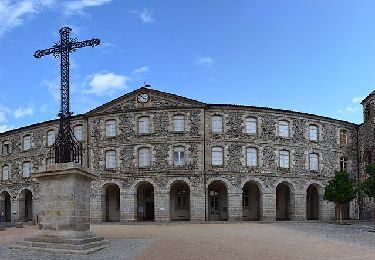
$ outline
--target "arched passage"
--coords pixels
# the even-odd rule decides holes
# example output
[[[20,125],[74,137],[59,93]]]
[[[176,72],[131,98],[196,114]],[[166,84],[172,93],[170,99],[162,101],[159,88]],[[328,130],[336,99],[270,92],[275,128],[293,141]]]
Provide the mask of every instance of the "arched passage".
[[[221,181],[216,180],[209,184],[208,189],[208,220],[211,221],[220,221],[227,220],[228,218],[228,198],[227,189],[224,183]]]
[[[19,216],[20,220],[27,222],[28,221],[32,221],[33,219],[33,202],[32,193],[30,190],[26,189],[20,193],[19,202]]]
[[[182,181],[177,181],[172,184],[170,191],[170,219],[173,220],[190,220],[190,189],[188,185],[184,182]]]
[[[6,222],[10,222],[11,220],[11,197],[9,193],[5,191],[3,191],[0,195],[0,213],[3,212],[4,212],[5,216],[5,220]]]
[[[119,222],[120,220],[120,189],[118,185],[116,184],[110,184],[105,187],[105,220],[108,222]]]
[[[243,213],[243,220],[260,220],[260,193],[258,185],[256,183],[249,181],[243,187],[242,201]]]
[[[320,206],[319,193],[317,188],[314,184],[309,185],[309,186],[307,190],[306,199],[306,214],[307,220],[317,220],[319,219],[320,211]]]
[[[153,221],[155,217],[154,214],[154,188],[152,184],[148,182],[143,182],[138,185],[137,192],[137,220],[140,221]]]
[[[290,220],[290,204],[291,193],[289,187],[286,183],[280,183],[276,188],[276,220]]]

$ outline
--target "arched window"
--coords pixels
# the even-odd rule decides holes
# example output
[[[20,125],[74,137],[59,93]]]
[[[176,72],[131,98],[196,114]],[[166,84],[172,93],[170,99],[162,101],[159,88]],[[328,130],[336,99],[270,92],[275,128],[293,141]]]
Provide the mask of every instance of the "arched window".
[[[106,162],[105,160],[106,169],[115,169],[116,167],[116,151],[112,150],[108,150],[108,152],[107,150],[105,154]]]
[[[250,147],[251,148],[247,148],[247,166],[254,166],[252,167],[258,166],[258,150],[256,148]]]
[[[318,126],[314,125],[310,125],[309,128],[309,140],[312,141],[318,141]]]
[[[283,137],[289,137],[289,122],[287,121],[282,121],[284,120],[280,121],[279,120],[278,129],[278,136]]]
[[[52,146],[54,143],[56,138],[56,134],[54,130],[49,130],[47,133],[47,144],[48,146]]]
[[[83,129],[82,125],[77,125],[73,127],[73,131],[75,138],[79,141],[83,141]]]
[[[139,117],[138,122],[138,130],[139,134],[146,134],[150,133],[150,118],[147,116],[141,116],[143,117]]]
[[[223,164],[223,148],[221,147],[213,147],[212,150],[212,165],[217,166],[222,166]]]
[[[174,115],[173,118],[173,131],[178,132],[183,132],[185,129],[185,119],[184,115]]]
[[[289,162],[290,160],[290,156],[289,151],[285,150],[280,150],[279,153],[279,167],[282,168],[289,168],[290,166]]]
[[[246,118],[246,133],[249,134],[256,134],[257,132],[257,119],[253,117],[250,117]]]
[[[142,147],[144,148],[140,148],[138,152],[138,159],[139,167],[150,167],[151,165],[151,155],[150,148],[146,147]]]
[[[2,179],[3,181],[8,180],[9,180],[9,167],[8,165],[4,165],[2,168]]]
[[[214,115],[216,116],[212,116],[212,133],[222,133],[223,131],[223,117],[219,115]]]
[[[309,170],[312,171],[318,171],[319,165],[319,155],[315,153],[310,153],[309,156]]]
[[[116,136],[116,121],[114,120],[107,120],[105,124],[106,128],[105,126],[105,131],[106,137],[112,137]]]
[[[23,137],[23,150],[27,150],[31,149],[31,136],[29,135],[27,135]]]
[[[29,162],[24,162],[22,166],[22,177],[26,178],[30,177],[31,165],[31,163]]]
[[[348,141],[348,136],[347,131],[342,129],[341,131],[340,129],[340,145],[347,145]]]
[[[185,165],[185,147],[181,146],[176,146],[178,147],[174,147],[173,151],[173,155],[174,165],[176,166],[180,166]]]

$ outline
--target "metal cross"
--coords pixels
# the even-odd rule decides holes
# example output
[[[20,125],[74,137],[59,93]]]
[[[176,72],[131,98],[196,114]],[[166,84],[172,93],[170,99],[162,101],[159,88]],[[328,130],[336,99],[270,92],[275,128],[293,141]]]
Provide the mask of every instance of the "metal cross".
[[[60,126],[58,135],[55,142],[51,148],[51,156],[54,152],[55,163],[60,163],[73,162],[82,163],[82,146],[75,139],[70,126],[70,118],[72,114],[69,108],[69,53],[74,52],[79,48],[91,46],[91,48],[100,44],[100,39],[93,39],[80,42],[75,38],[71,39],[69,35],[72,29],[68,27],[64,27],[59,30],[60,36],[60,42],[55,43],[52,48],[50,48],[43,50],[39,50],[34,53],[34,58],[40,58],[47,55],[53,54],[55,58],[60,57],[61,63],[60,65],[61,69],[61,107],[59,115],[60,119]]]

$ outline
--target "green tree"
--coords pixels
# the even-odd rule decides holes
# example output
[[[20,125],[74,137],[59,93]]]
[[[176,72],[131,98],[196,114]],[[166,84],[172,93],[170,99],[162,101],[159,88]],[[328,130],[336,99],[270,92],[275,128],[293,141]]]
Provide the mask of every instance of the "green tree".
[[[366,173],[368,174],[368,178],[361,183],[360,187],[361,191],[362,189],[366,195],[371,198],[375,198],[375,163],[372,163],[368,165],[366,169]],[[374,230],[375,228],[375,207],[373,207],[373,208]]]
[[[339,215],[340,223],[343,224],[342,219],[342,213],[343,205],[353,200],[356,196],[356,191],[353,187],[353,185],[348,173],[344,171],[336,171],[334,179],[330,180],[328,184],[325,188],[323,198],[328,201],[336,203],[339,207]]]

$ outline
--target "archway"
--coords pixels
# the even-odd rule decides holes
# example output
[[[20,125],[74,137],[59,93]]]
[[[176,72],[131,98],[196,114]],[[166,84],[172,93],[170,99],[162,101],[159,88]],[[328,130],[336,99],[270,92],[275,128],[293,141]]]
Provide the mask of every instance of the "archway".
[[[291,196],[289,186],[285,183],[280,183],[276,188],[276,220],[290,220],[290,200]]]
[[[154,215],[154,188],[152,184],[148,182],[143,182],[141,183],[140,183],[137,189],[137,220],[140,221],[154,221],[155,216]]]
[[[32,193],[30,190],[26,189],[20,193],[19,202],[19,216],[20,220],[27,222],[28,221],[32,221],[33,219],[33,204]]]
[[[208,220],[211,221],[220,221],[227,220],[228,218],[228,200],[227,189],[225,185],[222,181],[214,181],[208,185]]]
[[[0,195],[0,213],[3,212],[4,212],[5,216],[5,220],[6,222],[10,222],[11,220],[11,197],[9,193],[5,191],[3,191]]]
[[[243,220],[260,220],[260,193],[258,185],[256,183],[249,181],[243,187],[242,201],[243,213]]]
[[[306,201],[306,214],[307,220],[318,220],[319,218],[320,211],[319,204],[320,203],[319,199],[319,195],[317,187],[315,185],[311,184],[308,188],[307,190]]]
[[[119,222],[120,220],[120,189],[118,185],[114,184],[109,184],[105,189],[105,218],[107,222]]]
[[[170,219],[173,220],[190,220],[190,189],[188,185],[184,182],[182,181],[177,181],[172,184],[170,191]]]

